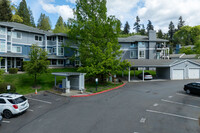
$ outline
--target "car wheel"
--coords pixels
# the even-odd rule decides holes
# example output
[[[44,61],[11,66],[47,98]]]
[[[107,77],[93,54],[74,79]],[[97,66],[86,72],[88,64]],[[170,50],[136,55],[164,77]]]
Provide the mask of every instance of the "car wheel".
[[[3,114],[6,119],[10,119],[12,116],[13,115],[11,111],[9,110],[5,110],[4,109]]]
[[[190,94],[191,92],[188,88],[186,91],[187,94]]]

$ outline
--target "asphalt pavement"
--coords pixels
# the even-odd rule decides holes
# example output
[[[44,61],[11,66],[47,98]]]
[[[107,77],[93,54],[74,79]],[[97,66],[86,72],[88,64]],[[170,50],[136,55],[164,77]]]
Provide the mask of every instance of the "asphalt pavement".
[[[180,81],[166,81],[137,83],[127,83],[124,87],[108,92],[94,96],[79,98],[74,98],[64,97],[48,93],[29,96],[30,108],[25,113],[8,120],[5,119],[0,128],[0,133],[74,133],[180,133],[200,133],[200,128],[198,124],[198,118],[200,114],[200,96],[187,95],[183,91],[183,84],[199,80],[182,80]]]

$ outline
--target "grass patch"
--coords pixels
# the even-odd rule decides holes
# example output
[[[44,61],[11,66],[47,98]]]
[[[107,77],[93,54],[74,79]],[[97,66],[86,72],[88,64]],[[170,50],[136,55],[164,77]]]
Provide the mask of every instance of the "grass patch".
[[[12,82],[16,87],[16,92],[21,94],[25,94],[34,93],[35,91],[32,87],[34,84],[34,78],[31,76],[25,73],[26,74],[6,74],[3,76],[4,82],[8,82],[8,83]],[[77,70],[77,68],[65,68],[61,69],[50,69],[50,73],[40,75],[37,79],[37,86],[40,86],[41,88],[37,90],[40,91],[49,90],[53,88],[55,80],[55,79],[54,75],[50,74],[53,72],[76,72]],[[60,76],[58,76],[56,77],[57,83],[61,83],[64,77]]]
[[[86,86],[86,91],[88,92],[97,93],[95,92],[100,92],[106,90],[111,89],[118,86],[124,84],[122,83],[117,83],[115,84],[108,82],[103,84],[98,84],[97,91],[96,90],[96,83],[87,83]]]

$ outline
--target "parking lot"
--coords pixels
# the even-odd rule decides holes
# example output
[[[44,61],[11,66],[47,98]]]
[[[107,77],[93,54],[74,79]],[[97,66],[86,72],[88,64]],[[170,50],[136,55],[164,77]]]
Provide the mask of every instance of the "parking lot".
[[[178,133],[176,132],[185,133],[199,133],[200,131],[199,121],[200,113],[200,96],[196,95],[189,95],[184,92],[185,91],[179,90],[181,91],[175,91],[173,95],[169,95],[164,97],[159,100],[158,100],[150,106],[146,108],[145,112],[141,118],[139,122],[140,122],[140,125],[137,132],[133,132],[136,133],[145,133],[149,132],[149,133],[153,132],[166,133]]]
[[[198,118],[200,115],[200,96],[186,94],[183,90],[183,85],[192,82],[199,81],[197,80],[182,80],[178,81],[162,81],[154,82],[150,81],[142,82],[136,82],[128,83],[123,87],[109,92],[94,96],[81,98],[72,98],[64,97],[48,93],[43,93],[31,96],[27,96],[31,107],[23,114],[10,119],[4,119],[4,120],[0,129],[0,133],[53,133],[57,132],[62,133],[111,133],[181,133],[200,133],[200,127],[198,124]]]
[[[0,132],[3,133],[12,133],[17,132],[22,128],[36,119],[58,108],[58,107],[68,103],[69,101],[69,99],[65,97],[60,96],[53,94],[45,92],[43,92],[36,95],[34,94],[26,96],[28,99],[30,106],[30,107],[27,111],[22,114],[17,115],[10,119],[3,119],[2,124],[0,128]]]

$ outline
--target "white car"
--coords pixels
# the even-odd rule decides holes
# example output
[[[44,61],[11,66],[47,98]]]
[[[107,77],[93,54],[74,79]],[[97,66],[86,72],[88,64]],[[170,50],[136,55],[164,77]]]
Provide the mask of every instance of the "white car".
[[[4,93],[5,94],[0,94],[0,111],[3,115],[4,117],[8,119],[12,117],[13,115],[21,113],[25,111],[29,108],[29,104],[27,99],[22,95],[18,94]]]

